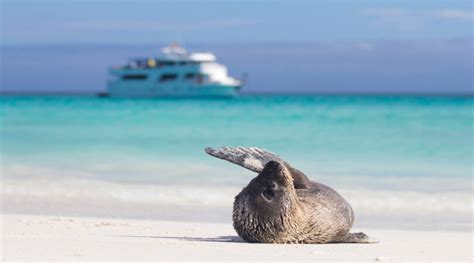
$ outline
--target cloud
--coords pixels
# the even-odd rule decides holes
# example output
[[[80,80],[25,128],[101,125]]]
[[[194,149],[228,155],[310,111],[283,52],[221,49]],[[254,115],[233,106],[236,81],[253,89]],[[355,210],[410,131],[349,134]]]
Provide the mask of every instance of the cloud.
[[[464,11],[466,10],[452,9],[445,9],[437,11],[434,15],[437,16],[435,17],[453,20],[474,20],[474,12]]]
[[[400,8],[376,8],[374,9],[366,9],[361,11],[360,14],[367,17],[371,18],[371,22],[375,25],[380,26],[386,28],[391,28],[399,31],[408,32],[419,32],[423,30],[426,26],[425,17],[417,14],[412,11],[406,9]]]
[[[446,23],[455,22],[470,22],[474,20],[474,12],[460,9],[450,9],[448,8],[444,9],[418,10],[414,10],[399,8],[375,8],[373,9],[366,9],[361,11],[360,14],[369,18],[373,24],[388,29],[397,30],[403,32],[416,32],[420,33],[430,28],[434,28],[437,22],[442,22]]]

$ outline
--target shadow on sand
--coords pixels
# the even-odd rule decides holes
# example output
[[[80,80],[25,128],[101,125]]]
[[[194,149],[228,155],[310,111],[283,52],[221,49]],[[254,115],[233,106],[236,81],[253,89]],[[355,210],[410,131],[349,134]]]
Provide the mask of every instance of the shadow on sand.
[[[125,235],[120,235],[120,237],[125,237],[142,238],[146,238],[167,239],[173,239],[185,241],[209,242],[215,242],[236,243],[244,243],[245,241],[241,238],[237,236],[229,236],[207,237],[190,237],[182,236],[184,237],[170,236],[145,236]]]

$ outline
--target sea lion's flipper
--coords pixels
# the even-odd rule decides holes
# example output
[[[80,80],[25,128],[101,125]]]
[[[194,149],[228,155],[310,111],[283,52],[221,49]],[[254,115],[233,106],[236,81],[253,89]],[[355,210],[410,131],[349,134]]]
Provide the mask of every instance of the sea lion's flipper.
[[[356,233],[348,233],[347,235],[342,238],[335,241],[335,243],[367,243],[365,244],[374,243],[378,243],[378,241],[369,237],[369,236],[364,233],[360,232]]]
[[[287,164],[284,160],[278,156],[264,149],[256,147],[248,147],[250,148],[240,147],[233,148],[227,147],[223,147],[216,149],[209,147],[205,148],[206,153],[213,156],[233,163],[241,166],[257,173],[261,172],[266,164],[271,161],[277,161],[283,164]]]
[[[285,165],[289,169],[292,174],[295,189],[302,189],[309,188],[311,184],[310,180],[300,171],[291,167],[287,162],[277,155],[264,149],[257,147],[239,147],[233,148],[227,147],[223,147],[216,149],[210,147],[206,147],[205,150],[209,155],[228,161],[241,166],[255,172],[260,173],[268,162],[273,161],[277,161]]]

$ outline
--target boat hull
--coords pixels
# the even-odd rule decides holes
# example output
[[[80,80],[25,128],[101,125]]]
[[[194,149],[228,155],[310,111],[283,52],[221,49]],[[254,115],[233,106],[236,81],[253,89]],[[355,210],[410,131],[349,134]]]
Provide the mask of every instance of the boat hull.
[[[237,96],[241,86],[230,85],[214,84],[190,85],[168,85],[164,86],[156,85],[149,85],[145,83],[127,83],[113,82],[108,84],[108,97],[128,97],[126,98],[134,97],[140,98],[161,97],[232,97]]]

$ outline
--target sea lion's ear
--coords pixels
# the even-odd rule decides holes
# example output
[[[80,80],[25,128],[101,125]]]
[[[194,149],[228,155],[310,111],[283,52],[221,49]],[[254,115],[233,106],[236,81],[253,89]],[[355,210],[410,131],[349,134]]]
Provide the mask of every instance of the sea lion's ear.
[[[291,172],[293,179],[294,188],[297,189],[307,189],[311,187],[311,182],[307,176],[302,172],[294,168],[290,167],[289,166],[289,171]]]
[[[311,183],[309,179],[300,171],[291,167],[290,165],[277,155],[264,149],[256,147],[251,147],[247,148],[243,147],[232,148],[226,147],[222,147],[218,149],[208,147],[204,150],[210,155],[228,161],[241,166],[255,172],[260,173],[268,162],[272,161],[276,161],[284,165],[288,168],[292,175],[295,189],[305,189],[310,187]]]

